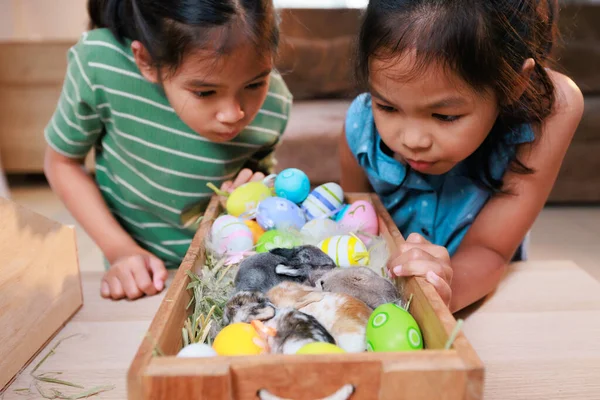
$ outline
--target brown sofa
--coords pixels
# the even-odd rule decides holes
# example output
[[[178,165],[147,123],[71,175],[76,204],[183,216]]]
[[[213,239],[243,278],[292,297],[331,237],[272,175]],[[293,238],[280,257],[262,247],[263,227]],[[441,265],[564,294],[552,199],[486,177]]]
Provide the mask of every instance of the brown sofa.
[[[314,184],[339,180],[339,167],[337,159],[337,140],[342,128],[346,110],[356,92],[351,83],[351,46],[359,26],[360,10],[288,10],[282,14],[282,30],[289,43],[283,45],[281,65],[285,69],[294,63],[294,67],[284,76],[296,98],[291,119],[284,138],[277,152],[278,170],[290,167],[299,167],[305,170]],[[583,203],[600,201],[600,84],[600,1],[561,2],[560,26],[563,43],[559,44],[557,69],[573,78],[585,95],[585,113],[571,146],[566,156],[556,183],[549,199],[549,203]]]

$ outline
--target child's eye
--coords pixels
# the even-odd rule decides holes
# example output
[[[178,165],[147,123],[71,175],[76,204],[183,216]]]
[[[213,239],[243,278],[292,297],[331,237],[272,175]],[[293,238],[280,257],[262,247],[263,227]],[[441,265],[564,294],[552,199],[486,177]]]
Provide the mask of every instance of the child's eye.
[[[197,97],[202,98],[208,97],[213,95],[217,92],[213,90],[210,91],[206,91],[194,92],[194,93]]]
[[[390,113],[395,111],[395,108],[390,106],[387,106],[382,104],[376,103],[377,108],[384,112],[386,112]]]
[[[265,85],[265,81],[263,81],[259,82],[253,83],[247,86],[247,90],[248,89],[252,90],[257,89]]]
[[[454,122],[461,118],[459,117],[461,116],[454,116],[439,114],[433,114],[433,117],[443,122]]]

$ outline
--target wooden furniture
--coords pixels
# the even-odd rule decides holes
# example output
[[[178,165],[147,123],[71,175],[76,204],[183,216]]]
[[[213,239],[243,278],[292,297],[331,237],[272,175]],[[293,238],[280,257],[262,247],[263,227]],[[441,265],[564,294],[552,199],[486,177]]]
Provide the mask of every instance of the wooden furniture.
[[[57,223],[1,197],[0,200],[0,388],[5,386],[82,305],[83,301],[82,296],[74,228]]]
[[[484,363],[486,370],[484,398],[488,400],[568,400],[579,399],[594,400],[600,398],[600,340],[600,284],[585,272],[570,261],[539,261],[515,264],[510,267],[507,275],[496,291],[480,304],[458,315],[466,318],[463,328],[466,336]],[[113,301],[100,298],[99,292],[102,273],[84,272],[82,276],[84,306],[75,316],[5,391],[3,400],[31,400],[41,398],[33,386],[31,370],[61,338],[77,335],[63,342],[39,369],[41,373],[52,371],[62,372],[61,378],[87,387],[114,385],[113,389],[94,397],[100,400],[124,400],[127,396],[127,371],[141,341],[166,293],[134,301]],[[66,393],[81,393],[81,389],[56,386]],[[31,387],[31,394],[17,390]]]
[[[426,350],[413,352],[345,354],[302,357],[291,355],[269,355],[242,357],[220,357],[205,359],[181,359],[173,356],[181,349],[181,330],[191,310],[185,310],[192,293],[186,289],[190,281],[187,271],[194,271],[196,265],[203,265],[205,257],[204,241],[214,221],[222,212],[219,197],[215,195],[206,211],[203,221],[175,277],[131,366],[128,377],[128,399],[195,399],[199,398],[222,399],[254,399],[259,390],[266,390],[282,398],[307,399],[325,398],[350,383],[355,389],[352,399],[427,399],[480,399],[483,391],[483,365],[461,332],[450,350],[443,349],[457,323],[433,288],[421,278],[408,279],[402,293],[414,295],[410,310],[421,328]],[[373,195],[346,193],[346,202],[351,203],[358,200],[367,200],[373,204],[379,217],[380,234],[385,237],[391,250],[404,241],[395,224],[377,197]],[[152,356],[156,348],[160,349],[166,356]]]

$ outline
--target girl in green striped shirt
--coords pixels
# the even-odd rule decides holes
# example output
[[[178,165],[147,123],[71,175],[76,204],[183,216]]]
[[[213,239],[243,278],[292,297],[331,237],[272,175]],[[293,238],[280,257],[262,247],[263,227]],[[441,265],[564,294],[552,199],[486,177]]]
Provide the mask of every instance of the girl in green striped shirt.
[[[91,0],[87,3],[92,26],[68,52],[68,68],[57,108],[44,133],[48,143],[45,171],[51,185],[70,211],[101,249],[109,266],[101,284],[101,293],[104,297],[133,299],[162,291],[167,275],[166,268],[178,266],[185,254],[212,193],[206,185],[208,181],[229,191],[247,181],[262,179],[270,166],[269,159],[287,124],[292,97],[280,75],[273,71],[273,58],[278,42],[278,30],[274,8],[270,0],[227,0],[218,2],[205,0]],[[91,149],[95,149],[96,171],[94,179],[81,168],[82,161]]]

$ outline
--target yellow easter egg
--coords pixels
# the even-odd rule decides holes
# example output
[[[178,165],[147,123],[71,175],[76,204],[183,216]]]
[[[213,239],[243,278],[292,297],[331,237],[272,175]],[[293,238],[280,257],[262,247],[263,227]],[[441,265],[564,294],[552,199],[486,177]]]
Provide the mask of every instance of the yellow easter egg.
[[[252,233],[254,244],[256,244],[260,238],[265,232],[259,224],[254,220],[247,220],[243,222],[249,227],[249,228]]]
[[[254,210],[258,205],[259,202],[268,197],[272,197],[272,193],[271,189],[261,182],[249,182],[242,185],[235,189],[229,196],[226,205],[227,213],[237,217],[246,212]]]
[[[318,245],[320,249],[331,257],[339,267],[367,266],[369,262],[369,253],[364,243],[357,237],[353,235],[337,235],[321,241]]]
[[[304,345],[295,353],[299,355],[304,354],[328,354],[341,353],[345,353],[347,352],[337,346],[330,343],[322,342],[315,342]]]
[[[263,352],[263,348],[257,343],[260,343],[261,339],[253,326],[247,323],[234,323],[223,328],[216,336],[213,344],[213,348],[220,356],[252,355],[256,355]]]

